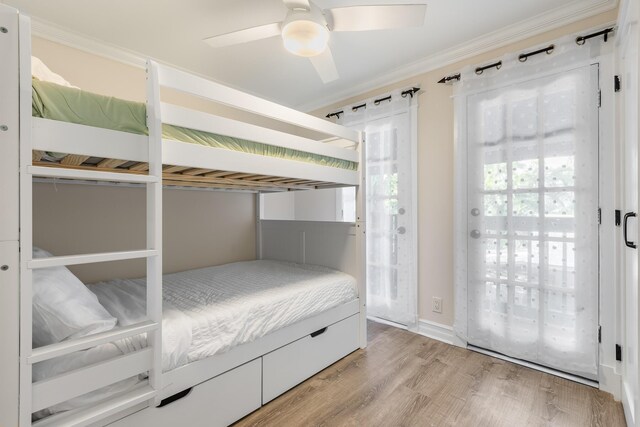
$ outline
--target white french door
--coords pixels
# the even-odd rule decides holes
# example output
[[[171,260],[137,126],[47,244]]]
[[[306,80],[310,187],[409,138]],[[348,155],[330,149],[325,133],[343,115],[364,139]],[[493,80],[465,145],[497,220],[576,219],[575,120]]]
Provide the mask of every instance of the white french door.
[[[389,321],[412,328],[417,324],[417,226],[416,209],[417,197],[416,190],[417,144],[416,105],[411,98],[397,92],[391,94],[391,100],[366,102],[366,108],[355,109],[345,108],[345,117],[340,123],[365,131],[366,175],[366,220],[367,315],[371,317]]]
[[[637,3],[629,3],[628,24],[623,26],[620,33],[621,43],[619,54],[622,83],[620,111],[622,125],[621,129],[623,198],[622,205],[624,217],[623,222],[623,256],[622,287],[624,320],[622,354],[623,373],[622,377],[623,401],[630,424],[637,424],[639,405],[639,391],[640,371],[638,367],[640,360],[638,349],[640,334],[638,311],[640,303],[638,264],[640,255],[637,248],[639,236],[637,221],[638,207],[639,178],[638,159],[639,129],[638,119],[640,111],[638,103],[640,96],[640,84],[639,67],[640,69],[638,20],[640,15]]]
[[[591,379],[597,379],[598,338],[598,67],[587,65],[466,96],[467,186],[467,340],[470,344]]]

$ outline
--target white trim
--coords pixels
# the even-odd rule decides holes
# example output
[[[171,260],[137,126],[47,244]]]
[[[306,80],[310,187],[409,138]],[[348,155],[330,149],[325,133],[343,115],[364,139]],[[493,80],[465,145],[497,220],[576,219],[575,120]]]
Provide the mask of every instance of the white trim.
[[[295,105],[298,110],[309,112],[367,92],[411,78],[494,50],[567,25],[592,16],[612,10],[617,6],[619,0],[603,0],[597,3],[585,6],[583,3],[577,2],[549,11],[512,25],[503,28],[428,56],[377,77],[352,86],[342,91],[333,91],[330,95],[316,98],[311,102]],[[612,26],[615,22],[606,23]]]
[[[599,377],[598,375],[599,387],[600,389],[613,395],[615,400],[620,400],[622,396],[622,378],[620,373],[616,372],[616,368],[602,364],[600,364],[599,367]]]
[[[454,335],[453,328],[450,326],[431,321],[424,319],[419,319],[418,324],[418,328],[417,333],[424,336],[435,339],[448,344],[454,345],[454,341],[455,337]]]
[[[628,391],[627,385],[623,381],[621,385],[622,391],[622,396],[621,400],[625,416],[625,420],[628,426],[632,427],[636,425],[635,420],[635,404],[632,393]]]
[[[99,40],[75,32],[39,18],[31,17],[32,35],[57,43],[77,49],[131,66],[142,69],[146,68],[146,57],[134,51],[130,50]]]

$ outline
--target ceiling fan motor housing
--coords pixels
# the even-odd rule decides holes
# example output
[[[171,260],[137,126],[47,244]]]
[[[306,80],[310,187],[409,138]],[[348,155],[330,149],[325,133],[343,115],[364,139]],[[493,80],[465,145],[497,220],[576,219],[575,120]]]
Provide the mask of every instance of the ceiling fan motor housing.
[[[330,35],[326,20],[320,9],[312,6],[310,10],[300,9],[294,9],[289,11],[286,18],[282,24],[282,36],[285,49],[294,54],[305,57],[311,57],[319,55],[326,49]]]

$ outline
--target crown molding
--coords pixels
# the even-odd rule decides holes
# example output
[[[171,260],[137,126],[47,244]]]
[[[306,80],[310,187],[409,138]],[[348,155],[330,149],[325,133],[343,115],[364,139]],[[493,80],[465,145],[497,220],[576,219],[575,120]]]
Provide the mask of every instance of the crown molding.
[[[532,17],[528,19],[492,32],[485,35],[438,53],[431,55],[375,78],[350,87],[342,91],[334,92],[327,96],[321,97],[310,102],[294,106],[299,110],[310,112],[358,95],[426,73],[502,47],[561,27],[613,9],[618,5],[618,0],[602,0],[586,5],[580,2],[574,2],[567,5]]]
[[[134,51],[128,50],[101,40],[93,39],[79,33],[74,32],[47,21],[42,20],[38,18],[31,17],[32,35],[60,44],[64,45],[138,68],[145,68],[146,64],[146,56]]]
[[[67,29],[47,21],[37,18],[30,17],[31,23],[32,35],[44,39],[92,54],[138,68],[146,69],[146,60],[151,59],[158,63],[219,83],[274,102],[278,102],[273,100],[228,83],[216,80],[211,77],[162,60],[157,59],[132,50],[129,50],[102,40],[91,38],[85,35],[71,31]]]

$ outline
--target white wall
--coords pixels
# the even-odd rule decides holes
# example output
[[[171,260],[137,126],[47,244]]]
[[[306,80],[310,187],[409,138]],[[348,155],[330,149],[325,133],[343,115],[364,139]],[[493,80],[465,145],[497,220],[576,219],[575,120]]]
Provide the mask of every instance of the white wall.
[[[355,212],[351,215],[343,216],[342,207],[342,193],[341,189],[324,189],[316,190],[266,194],[262,196],[262,218],[272,220],[326,221],[343,221],[343,217],[347,220],[355,216]],[[350,207],[355,209],[355,200],[354,205]],[[355,198],[355,194],[351,197]]]
[[[262,208],[261,217],[262,219],[273,220],[295,220],[295,204],[294,193],[290,192],[283,192],[279,193],[273,193],[262,195],[261,210]]]
[[[144,188],[120,188],[107,186],[36,183],[34,187],[34,244],[57,255],[140,249],[146,246],[146,204]],[[168,273],[238,261],[255,259],[255,198],[253,194],[223,192],[165,189],[163,195],[163,269]],[[145,277],[145,262],[140,260],[74,266],[70,268],[85,284],[112,278]]]

